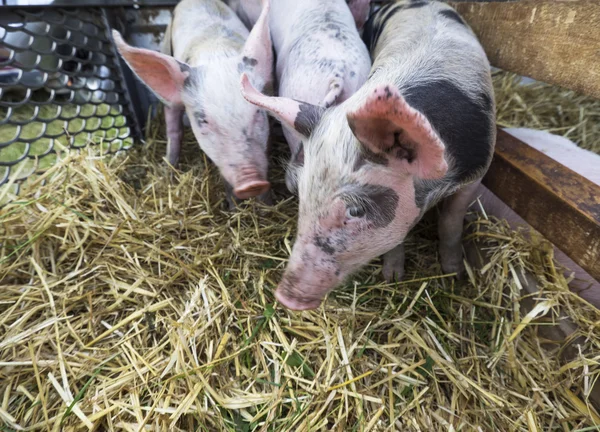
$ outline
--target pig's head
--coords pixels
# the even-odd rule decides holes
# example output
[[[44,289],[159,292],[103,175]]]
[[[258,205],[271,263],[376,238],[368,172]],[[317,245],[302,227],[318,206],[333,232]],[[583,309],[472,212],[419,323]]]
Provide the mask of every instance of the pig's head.
[[[157,96],[165,105],[184,108],[190,120],[194,134],[204,152],[215,164],[224,178],[232,187],[234,195],[240,199],[257,196],[268,191],[270,185],[267,179],[267,147],[269,131],[268,117],[265,111],[245,101],[239,90],[240,73],[246,73],[257,87],[263,89],[272,88],[273,74],[273,57],[268,22],[269,2],[264,0],[262,14],[246,41],[241,53],[227,58],[203,59],[201,65],[194,67],[171,56],[146,49],[135,48],[126,44],[118,32],[113,31],[113,37],[119,52],[134,72]],[[189,50],[193,63],[193,46]]]
[[[400,244],[421,215],[421,210],[415,203],[415,184],[443,178],[448,170],[444,145],[428,121],[421,113],[409,106],[393,85],[366,86],[341,105],[324,111],[316,107],[288,99],[263,96],[254,90],[246,78],[242,77],[243,92],[248,100],[268,110],[281,121],[311,136],[305,143],[304,165],[298,172],[299,214],[298,233],[287,268],[275,294],[279,302],[291,310],[316,309],[328,292],[343,282],[345,278],[372,260]]]

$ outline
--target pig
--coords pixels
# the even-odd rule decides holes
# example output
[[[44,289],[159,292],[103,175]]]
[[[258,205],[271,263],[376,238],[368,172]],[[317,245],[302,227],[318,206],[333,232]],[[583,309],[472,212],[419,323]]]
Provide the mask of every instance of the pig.
[[[270,184],[267,178],[268,163],[267,159],[269,132],[267,112],[244,100],[239,90],[240,73],[244,72],[257,87],[270,92],[273,85],[273,50],[268,26],[269,0],[263,0],[261,14],[256,27],[250,32],[231,9],[219,0],[182,0],[175,8],[172,19],[167,28],[161,53],[128,45],[117,31],[113,31],[113,37],[120,54],[139,79],[163,102],[168,140],[166,159],[173,167],[178,164],[182,134],[182,118],[184,111],[190,120],[193,132],[201,148],[217,167],[224,180],[228,204],[232,207],[241,200],[257,196],[266,203],[270,201]]]
[[[370,56],[357,30],[356,23],[361,23],[368,12],[369,0],[349,0],[357,16],[353,17],[346,0],[278,0],[272,4],[269,21],[276,57],[276,77],[278,81],[278,95],[303,102],[306,109],[301,112],[308,117],[318,115],[321,111],[344,101],[353,94],[366,81],[370,67]],[[291,159],[286,171],[286,185],[290,192],[296,193],[296,169],[303,164],[303,141],[307,139],[306,130],[288,125],[284,122],[282,129],[291,151]],[[256,0],[236,0],[243,15],[251,24],[256,14]]]
[[[361,31],[369,15],[370,5],[370,0],[345,0],[355,20],[355,23],[358,30]]]
[[[594,183],[600,186],[600,155],[581,148],[571,141],[564,137],[552,134],[546,131],[523,128],[504,128],[506,132],[522,141],[526,144],[544,153],[551,158]],[[570,289],[595,306],[600,309],[600,281],[597,281],[573,261],[563,252],[558,247],[554,247],[554,256],[557,262],[566,269],[563,275],[567,277],[574,273],[576,277],[569,283]],[[479,185],[477,192],[478,201],[472,204],[472,210],[479,211],[481,206],[487,215],[506,220],[512,229],[525,228],[526,233],[532,232],[533,228],[515,212],[483,185]]]
[[[363,36],[374,61],[368,80],[357,92],[342,103],[323,111],[318,107],[286,98],[263,95],[252,86],[248,76],[242,74],[242,91],[247,100],[267,110],[286,124],[307,136],[304,147],[304,166],[298,170],[299,213],[296,239],[287,265],[274,296],[282,306],[292,310],[316,309],[325,295],[373,259],[383,255],[383,275],[389,281],[402,279],[404,270],[404,239],[426,211],[441,202],[439,225],[439,253],[443,272],[460,274],[463,270],[461,238],[465,213],[492,158],[496,137],[494,96],[489,62],[476,36],[454,9],[442,2],[398,1],[383,7],[372,15],[365,25]]]

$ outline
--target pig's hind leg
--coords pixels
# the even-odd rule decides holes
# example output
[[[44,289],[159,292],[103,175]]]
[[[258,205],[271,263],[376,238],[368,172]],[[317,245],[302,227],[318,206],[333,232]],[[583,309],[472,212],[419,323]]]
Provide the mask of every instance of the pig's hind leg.
[[[445,199],[443,202],[438,224],[439,244],[439,250],[442,269],[445,273],[456,273],[458,278],[462,277],[464,270],[462,247],[461,241],[462,239],[464,219],[469,206],[474,199],[481,180],[480,179],[464,187]]]
[[[175,106],[171,107],[165,106],[164,111],[168,142],[166,156],[167,160],[173,167],[177,167],[179,162],[181,143],[183,135],[183,117],[184,109],[183,107]]]

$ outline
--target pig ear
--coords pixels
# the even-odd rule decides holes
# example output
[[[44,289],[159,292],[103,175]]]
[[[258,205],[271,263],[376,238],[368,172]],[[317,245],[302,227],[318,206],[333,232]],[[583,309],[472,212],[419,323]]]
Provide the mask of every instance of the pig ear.
[[[273,56],[271,36],[270,35],[269,22],[270,0],[262,0],[262,11],[256,23],[252,29],[246,42],[242,52],[242,62],[240,66],[241,70],[254,74],[254,76],[260,77],[265,87],[272,87],[273,77]]]
[[[242,94],[247,101],[264,109],[281,122],[293,129],[305,137],[309,137],[313,130],[320,120],[325,108],[283,97],[278,97],[266,96],[260,93],[252,86],[246,73],[243,73],[241,80]]]
[[[167,105],[182,105],[181,94],[185,81],[191,73],[191,68],[184,63],[179,62],[171,56],[146,49],[136,48],[129,45],[124,41],[119,31],[113,30],[112,34],[117,48],[119,52],[125,61],[139,78],[143,82]]]
[[[357,29],[361,30],[368,18],[370,7],[370,0],[346,0],[347,3],[356,23]]]
[[[447,173],[448,166],[444,156],[445,147],[442,141],[425,116],[410,106],[400,94],[394,85],[382,85],[370,93],[365,103],[356,110],[347,114],[349,125],[356,138],[370,151],[385,157],[392,164],[401,166],[417,177],[425,179],[434,179],[443,177]]]

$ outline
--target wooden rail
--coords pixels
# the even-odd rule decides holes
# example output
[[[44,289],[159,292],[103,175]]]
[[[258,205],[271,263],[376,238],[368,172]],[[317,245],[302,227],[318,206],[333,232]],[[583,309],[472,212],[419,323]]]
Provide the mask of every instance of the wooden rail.
[[[477,35],[493,65],[504,70],[510,71],[548,83],[574,90],[581,93],[600,98],[600,0],[522,0],[517,2],[449,2],[469,24]]]
[[[600,98],[600,0],[522,0],[516,2],[494,1],[453,1],[449,2],[471,26],[482,44],[492,65],[508,71]],[[600,187],[505,132],[499,131],[494,159],[482,183],[549,240],[556,245],[593,277],[600,281]]]
[[[595,279],[600,281],[600,187],[556,161],[499,129],[493,163],[483,180],[483,184],[550,241],[556,245]]]

